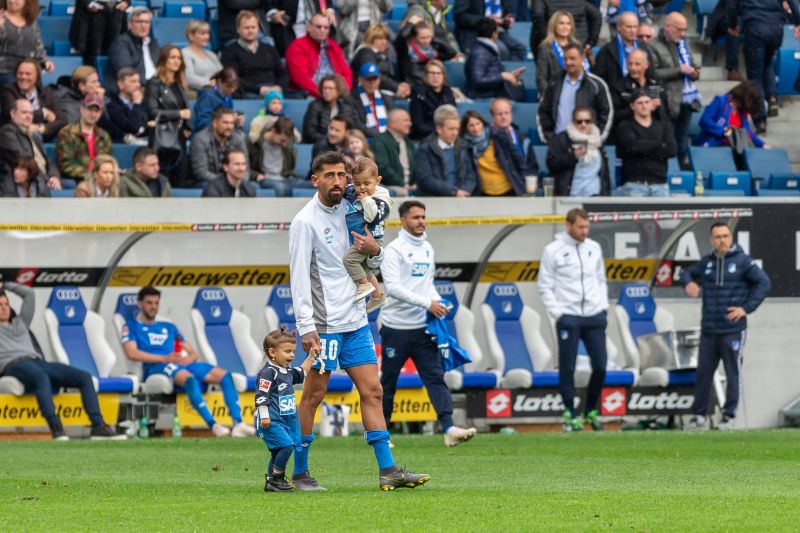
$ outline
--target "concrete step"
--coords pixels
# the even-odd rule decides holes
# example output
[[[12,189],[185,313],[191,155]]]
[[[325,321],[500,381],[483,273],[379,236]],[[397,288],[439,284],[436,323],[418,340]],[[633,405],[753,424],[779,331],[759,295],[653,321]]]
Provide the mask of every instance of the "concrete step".
[[[725,80],[705,80],[701,78],[696,84],[703,98],[703,104],[706,105],[715,97],[726,93],[738,84],[738,82],[733,82]]]

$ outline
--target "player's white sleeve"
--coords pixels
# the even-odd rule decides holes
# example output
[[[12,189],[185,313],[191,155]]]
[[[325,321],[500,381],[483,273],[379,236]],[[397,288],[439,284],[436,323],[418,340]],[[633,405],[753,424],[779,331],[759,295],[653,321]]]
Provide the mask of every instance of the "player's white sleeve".
[[[314,235],[312,229],[303,221],[295,218],[290,227],[289,236],[289,261],[292,299],[297,331],[302,335],[316,330],[313,315],[313,307],[310,280],[310,272],[312,251],[314,247]]]
[[[406,288],[411,285],[410,273],[404,272],[402,253],[398,248],[390,247],[385,252],[383,262],[381,266],[381,272],[386,292],[389,296],[413,305],[428,308],[431,303],[430,295],[424,295],[416,293]]]
[[[603,309],[608,309],[609,306],[608,299],[607,278],[604,261],[602,254],[602,249],[597,245],[599,258],[597,261],[597,268],[598,286],[601,293],[601,305]]]
[[[541,300],[550,315],[557,319],[559,318],[558,305],[555,295],[555,281],[553,265],[553,254],[551,248],[546,247],[543,252],[540,265],[537,281],[538,288]]]

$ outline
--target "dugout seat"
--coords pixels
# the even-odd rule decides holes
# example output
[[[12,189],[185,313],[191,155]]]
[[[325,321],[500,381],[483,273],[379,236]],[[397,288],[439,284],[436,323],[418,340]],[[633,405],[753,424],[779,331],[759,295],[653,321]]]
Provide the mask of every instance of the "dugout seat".
[[[128,321],[136,318],[139,312],[138,299],[137,293],[123,293],[118,296],[112,320],[117,334],[117,338],[121,338],[123,329]],[[172,382],[166,375],[160,374],[153,374],[141,383],[140,391],[149,394],[172,394],[174,391],[174,386]],[[142,363],[128,360],[126,356],[126,365],[129,372],[139,377],[140,381],[143,374],[142,369]],[[170,319],[162,315],[157,315],[156,320],[162,322],[171,322]]]
[[[657,306],[649,287],[645,284],[627,284],[622,287],[614,312],[626,365],[640,370],[638,386],[666,386],[686,383],[687,379],[693,380],[694,375],[675,371],[676,363],[673,349],[660,334],[671,334],[674,340],[674,318],[671,313]]]
[[[289,284],[274,286],[268,298],[264,312],[268,332],[284,327],[290,330],[295,330],[295,321],[290,286]],[[350,392],[354,386],[347,373],[336,370],[331,375],[328,387],[328,392]],[[298,336],[296,357],[292,366],[300,365],[307,355],[303,352],[299,337]]]
[[[238,391],[255,390],[256,375],[263,364],[264,359],[260,349],[251,336],[251,321],[245,314],[233,309],[224,290],[220,287],[203,287],[198,290],[190,314],[192,324],[198,344],[198,350],[204,360],[231,373]]]
[[[498,387],[501,377],[498,371],[476,371],[483,359],[483,353],[474,335],[474,315],[468,308],[460,305],[454,283],[450,281],[435,281],[435,287],[438,294],[452,303],[453,307],[445,318],[450,334],[456,338],[460,346],[466,350],[472,362],[467,364],[460,368],[445,373],[445,381],[450,389],[454,390],[469,389],[485,389]]]
[[[86,308],[79,289],[75,286],[64,285],[54,287],[44,312],[44,320],[54,356],[58,362],[83,370],[92,375],[96,390],[101,393],[136,393],[140,382],[137,376],[132,375],[116,376],[112,375],[118,362],[117,357],[105,339],[105,323],[100,315]]]
[[[532,308],[523,304],[517,286],[512,283],[494,283],[489,286],[486,297],[480,308],[484,324],[491,361],[487,367],[502,374],[501,386],[512,388],[526,388],[537,385],[537,378],[549,380],[557,379],[557,372],[543,370],[551,364],[552,355],[541,334],[541,318]]]

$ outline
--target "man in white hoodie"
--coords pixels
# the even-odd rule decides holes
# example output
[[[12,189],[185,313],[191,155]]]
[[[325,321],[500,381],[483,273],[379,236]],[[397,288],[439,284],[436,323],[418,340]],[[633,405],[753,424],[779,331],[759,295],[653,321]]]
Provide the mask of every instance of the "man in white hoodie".
[[[311,180],[318,193],[292,219],[289,234],[291,289],[297,332],[301,335],[302,351],[319,356],[313,371],[306,376],[302,397],[297,408],[301,429],[301,447],[295,450],[293,484],[300,491],[325,491],[308,471],[308,456],[314,437],[313,430],[314,416],[325,395],[331,372],[338,367],[346,371],[358,390],[366,441],[373,448],[379,467],[379,487],[385,491],[403,487],[414,488],[431,480],[428,474],[415,474],[397,466],[388,447],[390,438],[382,414],[382,392],[378,376],[376,355],[363,300],[354,300],[356,289],[341,260],[350,245],[343,200],[347,177],[343,156],[337,152],[323,152],[313,159]],[[352,232],[355,247],[367,256],[367,264],[372,270],[379,267],[385,253],[369,231],[364,235]],[[294,408],[293,401],[288,401],[287,408]]]
[[[385,248],[381,272],[389,300],[381,315],[381,335],[383,350],[381,362],[381,384],[383,388],[383,412],[387,427],[391,419],[397,382],[402,368],[409,357],[413,360],[442,426],[445,444],[454,447],[472,438],[476,433],[475,428],[462,428],[454,425],[452,415],[453,407],[451,395],[444,381],[444,372],[440,353],[430,334],[426,333],[428,313],[440,318],[446,316],[448,312],[434,286],[435,261],[433,248],[426,238],[425,207],[421,201],[410,200],[403,203],[398,210],[402,226],[397,238]]]
[[[608,301],[605,269],[601,246],[589,237],[589,222],[587,212],[580,208],[573,208],[566,214],[566,231],[557,234],[553,242],[545,247],[540,264],[538,286],[541,299],[549,314],[556,322],[559,353],[559,388],[565,407],[563,418],[564,431],[581,431],[584,423],[589,423],[594,430],[603,430],[597,408],[606,372],[607,357],[606,348],[606,334]],[[574,377],[579,340],[584,342],[591,361],[592,372],[588,387],[586,403],[583,407],[583,421],[576,415],[574,401],[575,394]]]

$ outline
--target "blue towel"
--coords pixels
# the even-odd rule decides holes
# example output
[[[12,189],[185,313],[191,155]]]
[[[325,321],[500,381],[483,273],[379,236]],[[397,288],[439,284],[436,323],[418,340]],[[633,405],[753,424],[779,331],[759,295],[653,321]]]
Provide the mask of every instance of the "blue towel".
[[[440,353],[444,370],[446,372],[456,369],[471,361],[471,360],[466,350],[460,347],[457,341],[450,333],[445,319],[436,317],[428,312],[427,317],[427,322],[426,333],[430,334],[433,339],[436,343]],[[447,307],[452,309],[452,304],[448,301],[442,298],[441,303]]]

